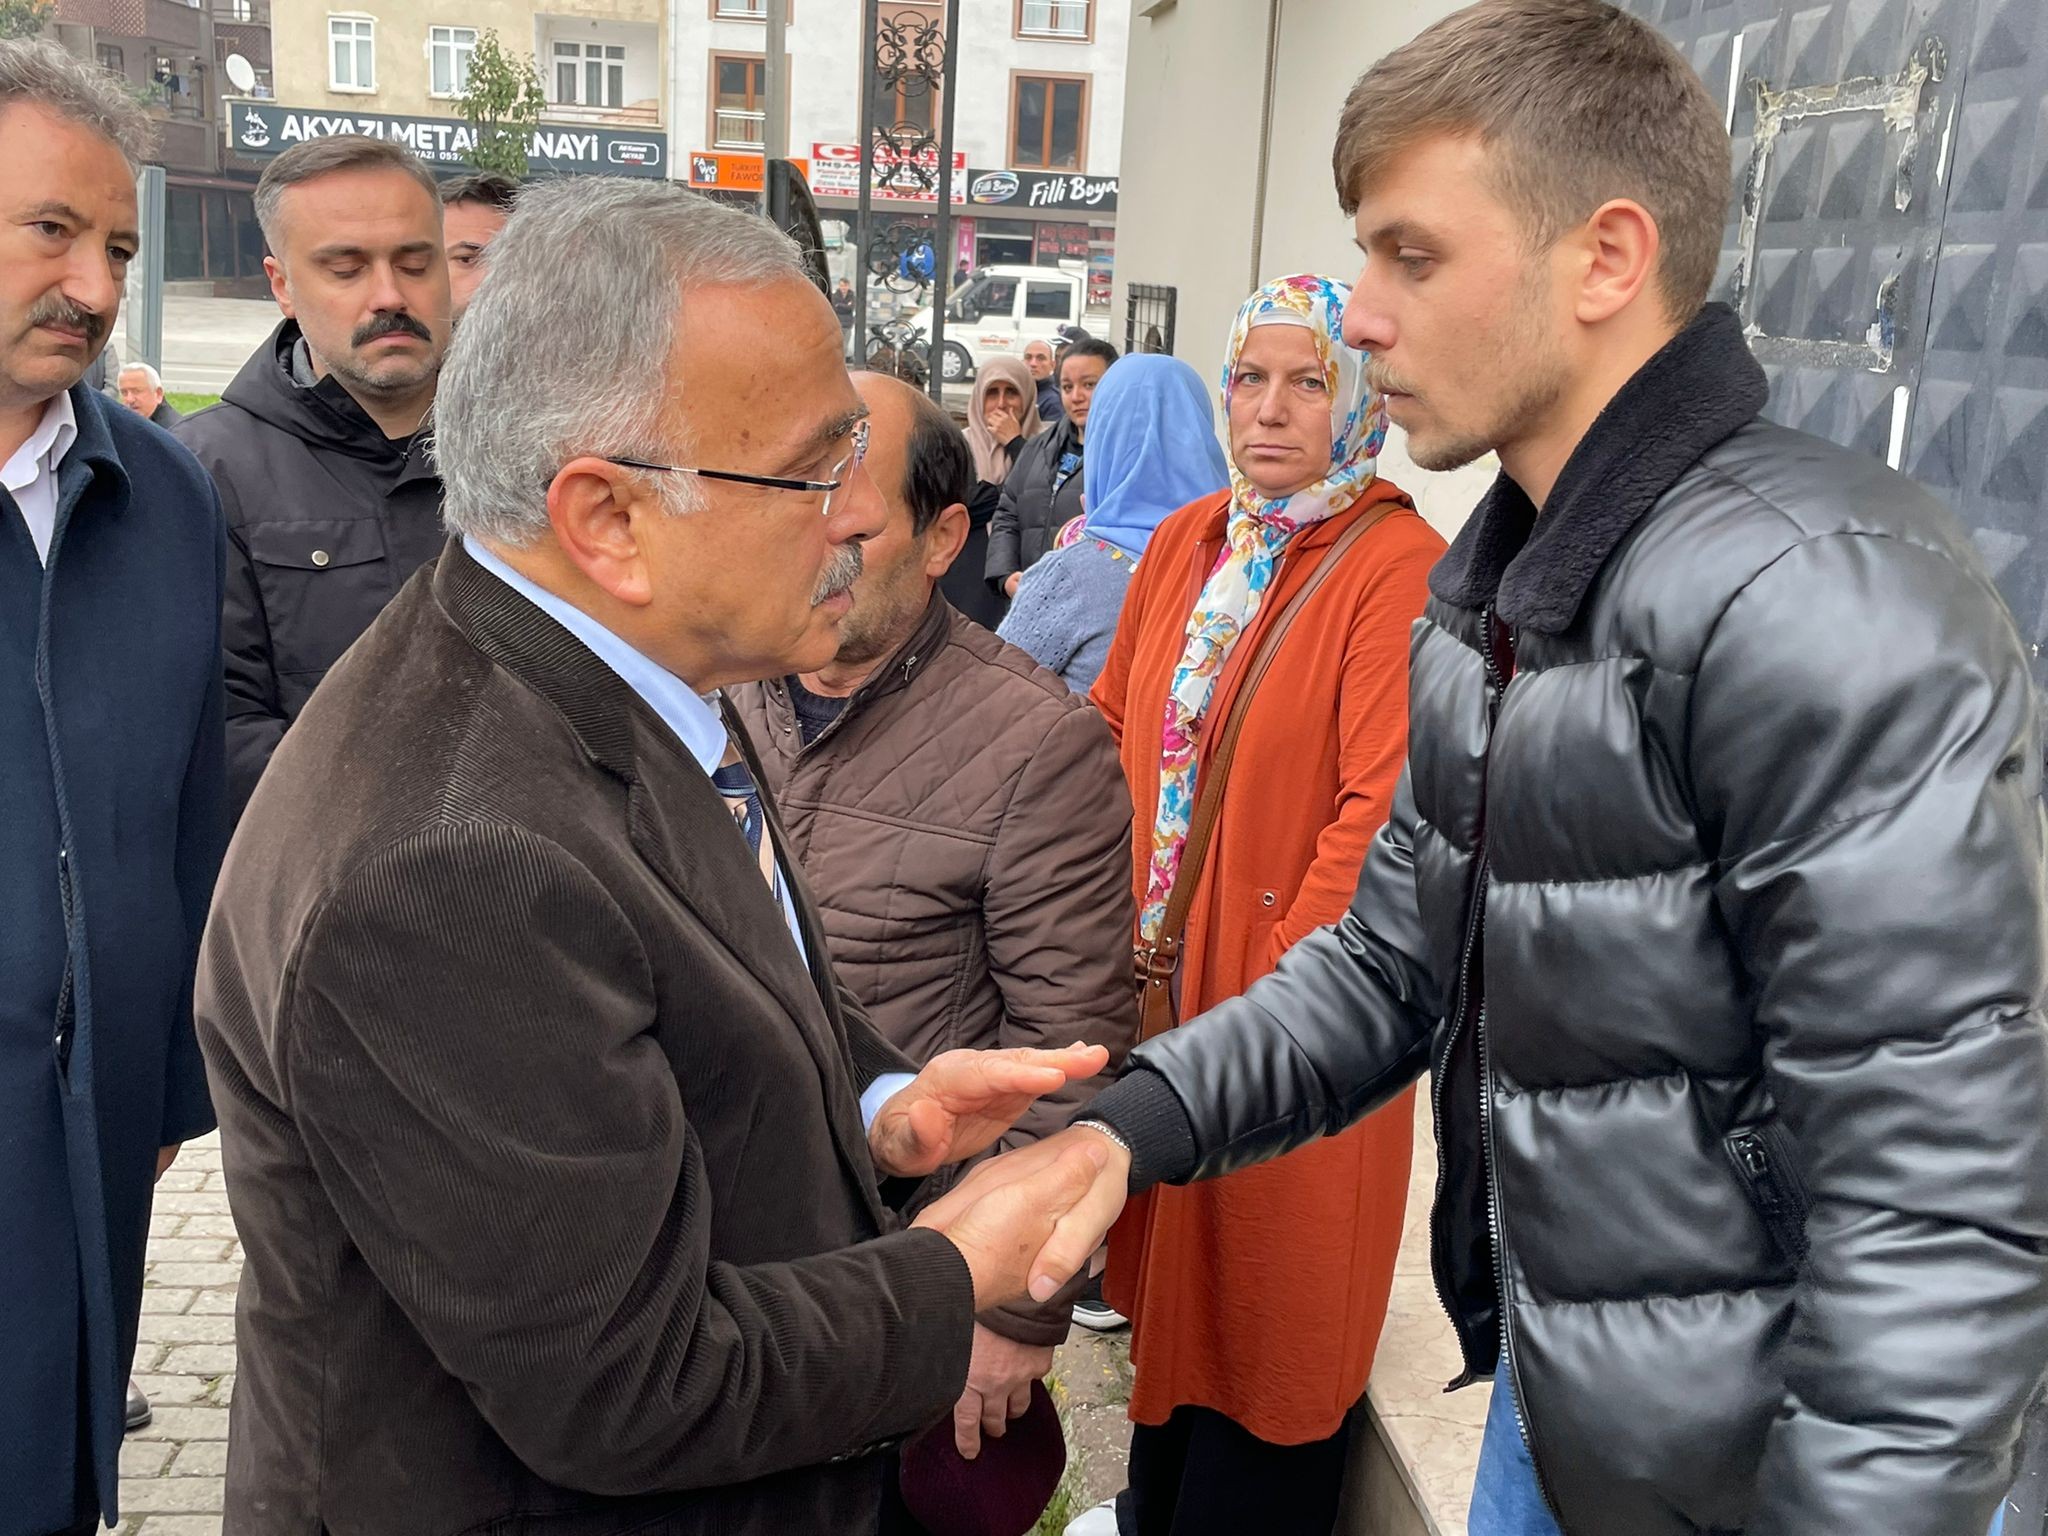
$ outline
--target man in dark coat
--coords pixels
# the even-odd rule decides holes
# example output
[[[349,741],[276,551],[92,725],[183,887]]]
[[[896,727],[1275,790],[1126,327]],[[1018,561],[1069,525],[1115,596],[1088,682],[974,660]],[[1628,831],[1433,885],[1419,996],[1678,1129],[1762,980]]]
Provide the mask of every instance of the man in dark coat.
[[[151,364],[136,362],[119,369],[118,386],[121,402],[131,410],[167,430],[175,426],[184,419],[183,414],[170,405],[157,370]]]
[[[214,477],[229,521],[230,551],[224,619],[231,811],[237,817],[282,736],[323,676],[415,571],[438,553],[440,485],[420,429],[431,405],[450,326],[451,297],[439,192],[431,173],[402,145],[343,135],[306,142],[271,161],[258,184],[254,204],[271,252],[264,263],[285,319],[229,385],[219,405],[193,415],[177,433]]]
[[[767,223],[661,182],[577,177],[524,192],[455,344],[436,428],[456,540],[375,621],[288,734],[240,826],[207,935],[197,997],[244,1265],[226,1495],[230,1529],[351,1535],[522,1529],[592,1536],[822,1536],[875,1531],[894,1444],[946,1416],[965,1386],[975,1313],[1021,1294],[1023,1259],[1093,1176],[1102,1153],[996,1205],[903,1229],[877,1180],[918,1178],[989,1147],[1033,1101],[1106,1064],[1106,1050],[947,1052],[914,1076],[834,980],[827,941],[746,738],[714,689],[828,659],[881,502],[860,467],[863,409],[839,359],[837,326],[794,244]],[[586,345],[556,346],[562,316],[576,316]]]
[[[0,1379],[0,1536],[94,1531],[115,1518],[125,1382],[135,1344],[152,1184],[181,1144],[214,1124],[189,1013],[194,959],[224,839],[222,698],[218,638],[224,536],[218,504],[204,473],[170,439],[80,382],[114,319],[139,226],[132,177],[149,146],[150,127],[118,81],[46,43],[0,42],[0,903]]]
[[[1931,495],[1876,460],[1764,421],[1767,382],[1733,310],[1711,302],[1731,166],[1721,110],[1681,55],[1649,24],[1599,0],[1482,0],[1378,62],[1355,86],[1340,123],[1335,180],[1367,261],[1345,319],[1419,465],[1445,469],[1497,450],[1502,475],[1439,565],[1412,645],[1409,767],[1344,920],[1309,937],[1246,994],[1149,1043],[1090,1109],[1127,1147],[1047,1269],[1077,1265],[1129,1187],[1224,1174],[1350,1125],[1429,1072],[1441,1159],[1431,1259],[1464,1359],[1458,1385],[1494,1381],[1470,1527],[1489,1536],[1978,1536],[2011,1481],[2019,1418],[2048,1361],[2048,951],[2041,711],[2024,644],[1965,532]],[[1020,1174],[1059,1137],[1015,1155]]]

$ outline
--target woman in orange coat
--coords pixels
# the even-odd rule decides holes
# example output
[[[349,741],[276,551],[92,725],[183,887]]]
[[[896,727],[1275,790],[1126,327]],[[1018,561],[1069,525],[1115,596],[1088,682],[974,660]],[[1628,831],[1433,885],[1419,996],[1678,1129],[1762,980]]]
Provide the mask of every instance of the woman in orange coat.
[[[1385,819],[1405,756],[1409,630],[1425,604],[1427,572],[1445,547],[1402,492],[1373,473],[1386,418],[1364,375],[1365,357],[1340,339],[1345,284],[1301,275],[1266,285],[1240,310],[1223,379],[1232,489],[1184,507],[1161,523],[1134,575],[1108,663],[1091,694],[1117,737],[1136,812],[1133,856],[1142,945],[1158,937],[1213,733],[1227,716],[1264,631],[1353,524],[1371,522],[1298,614],[1252,699],[1185,929],[1177,1017],[1190,1019],[1266,974],[1291,945],[1345,911],[1369,842]],[[1133,1201],[1111,1236],[1106,1296],[1133,1320],[1130,1485],[1117,1502],[1115,1526],[1127,1536],[1190,1536],[1211,1532],[1329,1536],[1342,1480],[1348,1414],[1363,1395],[1385,1313],[1409,1180],[1412,1105],[1406,1096],[1345,1134],[1263,1166],[1188,1188],[1161,1187]],[[1107,1513],[1093,1512],[1070,1530],[1108,1529]]]

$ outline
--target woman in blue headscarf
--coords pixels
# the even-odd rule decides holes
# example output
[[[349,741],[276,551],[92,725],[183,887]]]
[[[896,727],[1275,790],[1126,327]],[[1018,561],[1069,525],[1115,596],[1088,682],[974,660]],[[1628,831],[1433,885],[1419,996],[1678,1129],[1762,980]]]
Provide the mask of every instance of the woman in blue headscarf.
[[[1105,662],[1132,573],[1157,526],[1175,510],[1226,488],[1230,476],[1214,427],[1209,398],[1199,375],[1183,361],[1164,355],[1132,355],[1111,366],[1095,393],[1088,426],[1088,451],[1082,471],[1084,515],[1063,527],[1052,551],[1026,572],[998,635],[1025,650],[1079,693],[1088,690]]]

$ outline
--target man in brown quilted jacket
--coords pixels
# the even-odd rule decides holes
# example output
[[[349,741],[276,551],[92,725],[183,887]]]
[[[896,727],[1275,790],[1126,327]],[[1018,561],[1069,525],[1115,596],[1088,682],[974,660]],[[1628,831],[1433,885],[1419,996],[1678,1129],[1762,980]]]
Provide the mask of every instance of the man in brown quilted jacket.
[[[1110,1077],[1136,1038],[1129,939],[1131,803],[1105,723],[1058,678],[953,609],[938,590],[969,532],[966,504],[975,476],[966,442],[951,420],[923,395],[901,382],[876,374],[855,375],[871,414],[867,470],[888,507],[888,521],[863,547],[864,567],[831,665],[816,672],[732,689],[731,694],[756,744],[828,932],[836,973],[862,1002],[873,1025],[917,1062],[948,1048],[1058,1045],[1082,1040],[1110,1047],[1113,1068],[1101,1078],[1043,1097],[999,1146],[1034,1140],[1067,1124],[1076,1108]],[[1027,1405],[1029,1383],[1050,1369],[1052,1347],[1066,1337],[1068,1307],[1006,1309],[977,1325],[967,1391],[956,1410],[956,1439],[972,1455],[983,1429],[995,1435]]]

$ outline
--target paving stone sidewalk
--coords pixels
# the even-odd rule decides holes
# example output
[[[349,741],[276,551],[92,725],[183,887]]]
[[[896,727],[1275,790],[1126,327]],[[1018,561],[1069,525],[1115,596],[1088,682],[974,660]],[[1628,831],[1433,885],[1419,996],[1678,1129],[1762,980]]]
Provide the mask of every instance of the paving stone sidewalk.
[[[187,1145],[157,1187],[149,1237],[135,1376],[153,1404],[153,1423],[125,1439],[122,1450],[119,1536],[220,1536],[228,1418],[235,1380],[233,1314],[242,1258],[228,1208],[217,1134]],[[1071,1495],[1078,1510],[1120,1487],[1127,1380],[1119,1341],[1101,1340],[1078,1329],[1060,1364],[1071,1393],[1070,1416],[1078,1462],[1085,1469]]]
[[[241,1260],[223,1183],[217,1135],[188,1144],[157,1186],[151,1220],[134,1375],[154,1406],[154,1422],[124,1440],[121,1457],[121,1536],[220,1536],[228,1416],[234,1383],[233,1313]]]

